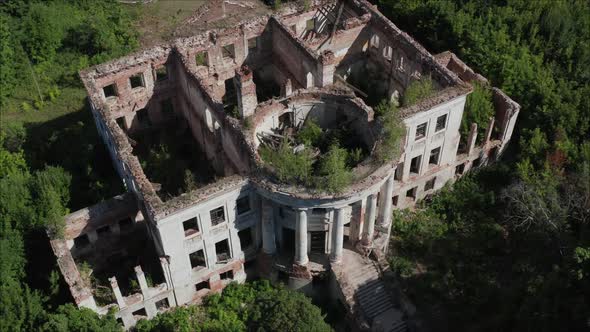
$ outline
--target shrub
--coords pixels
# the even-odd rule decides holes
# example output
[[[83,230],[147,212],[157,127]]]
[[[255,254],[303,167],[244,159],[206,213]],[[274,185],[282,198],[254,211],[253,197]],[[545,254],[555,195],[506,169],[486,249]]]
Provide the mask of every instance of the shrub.
[[[381,114],[382,124],[381,138],[376,148],[375,154],[378,161],[383,162],[399,158],[401,138],[405,136],[405,126],[400,118],[398,108],[392,103],[383,100],[377,107],[378,113]]]
[[[275,171],[280,181],[290,183],[306,183],[310,176],[312,171],[313,159],[310,150],[306,148],[302,151],[295,153],[292,147],[286,139],[281,142],[279,149],[275,150],[266,146],[261,148],[260,153],[262,159],[270,165]]]
[[[347,166],[348,153],[346,149],[340,148],[337,144],[332,144],[327,154],[322,157],[320,161],[319,174],[320,178],[315,182],[320,184],[320,189],[328,192],[337,193],[341,192],[352,182],[352,174],[350,170]]]
[[[466,139],[469,134],[471,124],[476,123],[478,127],[478,141],[480,141],[489,123],[489,118],[494,115],[494,107],[492,101],[492,93],[490,88],[484,85],[474,82],[473,84],[474,88],[473,92],[467,97],[464,113],[460,128],[461,137]]]
[[[414,81],[409,85],[405,92],[403,96],[403,106],[410,106],[427,97],[431,95],[434,91],[434,86],[431,77],[425,77],[419,80]]]
[[[307,146],[318,146],[322,140],[323,132],[322,130],[313,119],[310,119],[305,122],[304,127],[299,130],[297,134],[297,138],[298,142],[305,144]]]
[[[390,266],[393,271],[400,277],[405,278],[411,277],[414,271],[415,265],[413,262],[406,258],[398,256],[391,256],[389,262]]]

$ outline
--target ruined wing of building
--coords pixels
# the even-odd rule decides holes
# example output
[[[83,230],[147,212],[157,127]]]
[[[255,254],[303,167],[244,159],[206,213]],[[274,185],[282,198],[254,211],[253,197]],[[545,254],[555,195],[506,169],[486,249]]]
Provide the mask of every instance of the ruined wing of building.
[[[227,283],[263,276],[309,293],[328,287],[333,297],[348,309],[350,322],[363,329],[405,328],[414,313],[411,303],[380,279],[388,269],[384,259],[392,222],[392,209],[408,208],[474,168],[493,162],[503,153],[511,137],[520,106],[498,89],[491,89],[495,112],[479,140],[477,125],[472,125],[469,134],[461,137],[460,128],[467,96],[473,91],[473,81],[488,82],[449,51],[433,56],[365,0],[314,1],[307,7],[291,5],[274,14],[255,18],[232,28],[214,30],[147,49],[82,71],[80,75],[86,87],[96,127],[128,192],[66,216],[67,227],[64,238],[50,240],[76,304],[103,313],[115,306],[117,316],[127,328],[168,308],[197,302],[208,293],[220,291]],[[353,170],[356,180],[339,193],[324,193],[298,185],[282,183],[264,168],[259,149],[267,137],[280,136],[313,117],[323,129],[348,123],[355,138],[370,148],[378,139],[378,126],[370,100],[400,100],[411,83],[427,77],[432,81],[433,93],[412,105],[399,108],[406,130],[399,159],[379,164],[360,162]]]

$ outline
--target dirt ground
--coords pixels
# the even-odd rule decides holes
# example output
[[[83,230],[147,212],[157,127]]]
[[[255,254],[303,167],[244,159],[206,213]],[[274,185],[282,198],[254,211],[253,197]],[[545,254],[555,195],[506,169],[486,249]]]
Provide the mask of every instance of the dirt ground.
[[[123,4],[128,10],[137,16],[137,29],[139,33],[142,47],[148,47],[180,37],[187,37],[209,29],[229,27],[234,25],[243,20],[270,13],[271,9],[260,0],[155,0],[148,3]]]

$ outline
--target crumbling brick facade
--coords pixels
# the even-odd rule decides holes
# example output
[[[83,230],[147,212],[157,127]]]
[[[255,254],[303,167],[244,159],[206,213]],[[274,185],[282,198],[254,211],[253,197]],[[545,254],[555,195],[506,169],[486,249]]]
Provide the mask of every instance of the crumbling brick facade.
[[[407,303],[393,301],[397,306],[369,313],[348,294],[357,289],[344,286],[345,269],[338,267],[350,256],[387,251],[393,209],[410,207],[471,169],[492,162],[500,156],[509,142],[520,107],[497,88],[492,89],[497,116],[491,118],[484,138],[477,144],[477,126],[473,126],[469,137],[460,137],[459,129],[467,96],[472,90],[471,80],[486,81],[450,52],[434,56],[382,15],[376,7],[363,0],[315,1],[307,9],[292,4],[271,16],[263,16],[231,28],[212,30],[187,38],[181,38],[80,72],[86,88],[97,128],[126,187],[122,211],[145,224],[146,236],[153,245],[165,282],[149,287],[141,267],[135,269],[141,292],[123,298],[116,279],[110,279],[116,302],[102,307],[93,300],[93,291],[84,284],[74,261],[82,235],[90,239],[87,250],[100,254],[94,245],[95,224],[111,223],[115,226],[122,217],[116,213],[99,217],[91,213],[82,218],[67,216],[66,239],[51,241],[76,303],[103,313],[109,306],[118,305],[118,314],[127,328],[142,316],[152,317],[167,306],[155,306],[165,298],[169,307],[195,302],[209,292],[220,291],[230,280],[244,281],[250,273],[276,279],[287,274],[291,286],[308,292],[312,287],[310,279],[335,267],[334,284],[355,321],[362,327],[385,322],[382,315],[401,312],[399,318],[410,315]],[[411,82],[430,76],[435,86],[434,94],[400,110],[407,130],[400,159],[379,165],[363,163],[354,172],[364,175],[340,194],[325,194],[276,182],[263,171],[257,150],[260,136],[271,132],[278,126],[298,126],[311,114],[327,123],[338,117],[352,123],[359,140],[373,146],[379,133],[373,110],[367,103],[373,98],[397,102]],[[173,143],[185,146],[211,174],[194,173],[191,188],[177,195],[163,195],[166,184],[152,180],[171,170],[152,171],[151,160],[140,153],[143,147],[167,130]]]

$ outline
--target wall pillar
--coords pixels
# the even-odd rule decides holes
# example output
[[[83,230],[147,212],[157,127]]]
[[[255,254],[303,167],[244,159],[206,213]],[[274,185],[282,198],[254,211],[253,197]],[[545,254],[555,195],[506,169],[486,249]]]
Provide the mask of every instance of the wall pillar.
[[[261,220],[263,236],[263,252],[269,255],[274,255],[276,251],[275,234],[275,228],[274,221],[273,208],[270,201],[265,198],[261,198]]]
[[[343,249],[344,225],[344,212],[342,208],[338,208],[334,210],[334,219],[332,227],[332,243],[331,254],[330,259],[332,263],[340,263],[342,259]]]
[[[321,79],[321,87],[325,87],[329,85],[333,84],[333,81],[335,69],[335,57],[332,51],[327,50],[320,56],[319,67],[319,71]]]
[[[494,117],[490,117],[487,129],[486,128],[485,139],[485,144],[488,144],[491,138],[492,133],[495,122],[495,118]]]
[[[120,290],[116,277],[110,277],[109,280],[118,305],[120,309],[125,308],[126,306],[125,300]]]
[[[372,241],[374,234],[375,223],[377,215],[377,194],[372,194],[367,197],[367,211],[366,215],[367,220],[365,226],[365,230],[363,235],[363,240],[368,243]]]
[[[477,125],[476,123],[472,123],[467,142],[467,155],[471,155],[475,146],[477,137]]]
[[[381,214],[381,219],[379,224],[380,228],[385,228],[389,227],[391,222],[392,216],[392,211],[393,207],[392,200],[394,185],[394,177],[395,176],[391,175],[386,182],[385,186],[385,190],[383,193],[382,207]]]
[[[256,90],[256,86],[253,81],[253,73],[248,66],[243,66],[237,70],[234,78],[234,82],[236,89],[237,98],[238,110],[240,114],[241,118],[245,118],[253,114],[258,103],[257,100]]]
[[[307,251],[308,245],[307,240],[308,236],[307,231],[307,209],[297,209],[296,212],[297,213],[296,220],[296,231],[295,235],[296,237],[295,264],[304,265],[308,263],[308,258]]]
[[[282,93],[280,94],[284,97],[287,97],[291,95],[292,93],[292,83],[290,79],[287,79],[283,84],[281,88],[282,88]]]

